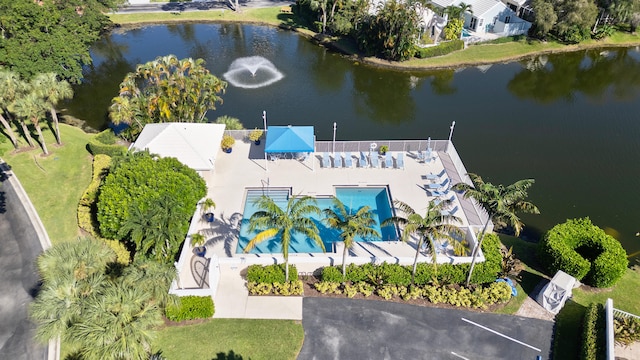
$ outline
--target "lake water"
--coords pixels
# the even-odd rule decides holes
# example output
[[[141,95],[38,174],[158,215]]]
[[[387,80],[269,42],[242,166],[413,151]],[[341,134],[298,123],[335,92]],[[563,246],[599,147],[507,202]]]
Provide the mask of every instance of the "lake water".
[[[208,118],[227,115],[239,118],[247,128],[262,127],[262,111],[267,110],[269,124],[315,125],[318,140],[331,140],[334,121],[337,122],[337,140],[402,139],[447,139],[451,121],[457,121],[453,139],[468,171],[480,174],[486,181],[508,184],[523,178],[536,179],[529,198],[541,209],[542,215],[523,217],[527,227],[526,236],[534,239],[554,225],[569,218],[589,216],[592,221],[620,240],[629,254],[640,252],[640,219],[638,209],[640,201],[640,54],[637,49],[601,49],[569,54],[546,56],[520,62],[454,71],[415,72],[384,70],[356,63],[322,49],[293,33],[266,27],[235,24],[186,24],[150,26],[107,36],[92,47],[94,66],[86,71],[85,83],[76,87],[76,97],[68,104],[68,113],[87,121],[92,128],[101,129],[107,126],[107,109],[126,73],[134,70],[136,65],[166,54],[205,59],[211,72],[220,77],[237,57],[264,56],[285,76],[282,80],[263,88],[247,89],[229,86],[223,97],[224,101]]]

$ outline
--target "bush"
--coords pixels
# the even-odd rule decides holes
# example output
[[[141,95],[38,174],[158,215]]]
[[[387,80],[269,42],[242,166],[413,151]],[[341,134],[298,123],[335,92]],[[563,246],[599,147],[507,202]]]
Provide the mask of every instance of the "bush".
[[[593,360],[602,359],[606,358],[602,355],[604,348],[604,334],[602,330],[604,327],[604,307],[600,304],[592,303],[587,309],[583,319],[582,330],[581,359],[586,360]]]
[[[451,41],[443,42],[438,45],[424,48],[416,47],[416,58],[427,58],[445,55],[455,51],[464,49],[464,42],[461,40],[453,40]]]
[[[112,157],[116,156],[120,156],[124,155],[127,151],[127,147],[120,145],[116,145],[116,138],[111,129],[108,129],[98,134],[91,140],[89,142],[87,146],[91,154],[95,155],[102,154],[107,155]]]
[[[212,318],[214,311],[214,304],[212,298],[209,296],[186,296],[180,298],[180,305],[170,305],[166,307],[165,312],[166,316],[169,320],[177,322],[187,320]]]
[[[343,281],[343,276],[341,271],[338,267],[332,266],[327,266],[322,269],[321,277],[322,281],[327,282],[332,282],[339,283]],[[349,270],[354,270],[352,269],[359,268],[351,263],[347,268],[347,277],[348,279],[350,274]]]
[[[636,342],[640,341],[640,320],[634,317],[622,317],[618,318],[614,318],[614,334],[615,342],[624,346],[628,346]]]
[[[285,283],[285,275],[284,264],[275,264],[266,266],[258,265],[252,265],[248,267],[246,277],[248,282],[253,282],[263,284]],[[297,280],[298,276],[296,265],[289,264],[289,273],[290,281]]]
[[[625,273],[628,263],[626,253],[618,241],[593,224],[588,218],[569,220],[565,223],[556,225],[546,233],[539,247],[539,258],[550,274],[561,270],[587,284],[596,287],[609,287],[616,283]]]

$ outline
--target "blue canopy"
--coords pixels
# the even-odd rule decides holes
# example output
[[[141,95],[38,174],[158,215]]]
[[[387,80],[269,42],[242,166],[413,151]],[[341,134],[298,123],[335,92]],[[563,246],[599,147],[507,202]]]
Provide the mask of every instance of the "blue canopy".
[[[299,152],[312,152],[315,150],[314,137],[314,126],[290,126],[269,126],[267,132],[265,148],[265,153],[283,153],[288,152],[292,153]]]

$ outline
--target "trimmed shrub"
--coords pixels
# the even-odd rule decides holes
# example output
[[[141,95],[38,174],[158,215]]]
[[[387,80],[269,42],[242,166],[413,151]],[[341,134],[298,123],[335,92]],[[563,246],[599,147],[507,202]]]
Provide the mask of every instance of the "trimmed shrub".
[[[327,266],[322,269],[321,278],[323,282],[332,282],[339,283],[343,281],[343,276],[341,271],[338,267],[334,266]],[[349,279],[350,271],[352,272],[359,267],[351,264],[347,268],[347,279]]]
[[[122,145],[117,145],[116,142],[117,138],[111,129],[108,129],[103,131],[98,134],[91,140],[89,142],[87,146],[91,154],[95,155],[102,154],[107,155],[112,157],[124,155],[127,151],[126,147]]]
[[[415,52],[415,56],[418,58],[427,58],[445,55],[455,51],[464,49],[464,42],[461,40],[453,40],[451,41],[443,42],[438,45],[424,48],[416,47]]]
[[[212,318],[214,311],[214,304],[212,298],[209,296],[186,296],[180,298],[180,305],[171,305],[167,306],[165,312],[166,316],[169,320],[177,322],[187,320]]]
[[[589,218],[567,220],[565,223],[556,225],[546,233],[539,247],[539,258],[550,274],[561,270],[586,284],[596,287],[609,287],[613,285],[623,276],[628,264],[625,250],[616,239],[608,235],[600,228],[592,224]]]
[[[299,296],[303,295],[304,289],[304,285],[301,279],[282,283],[281,282],[267,283],[248,282],[247,287],[250,295],[270,295],[272,294],[286,296]]]
[[[253,282],[263,284],[285,283],[285,273],[284,264],[274,264],[266,266],[258,265],[252,265],[247,268],[247,273],[246,278],[248,282]],[[289,264],[289,272],[290,282],[298,279],[297,269],[295,265]]]
[[[582,330],[581,359],[590,360],[604,359],[603,353],[604,349],[604,334],[602,330],[604,329],[604,307],[600,304],[592,303],[587,309],[583,319]]]

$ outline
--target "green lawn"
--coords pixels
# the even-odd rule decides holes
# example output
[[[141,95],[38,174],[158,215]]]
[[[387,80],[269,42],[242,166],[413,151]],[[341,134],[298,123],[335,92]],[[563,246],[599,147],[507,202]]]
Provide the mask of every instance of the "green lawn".
[[[628,268],[621,280],[614,287],[607,289],[587,289],[583,287],[573,290],[573,298],[568,301],[565,306],[556,317],[556,335],[554,345],[554,358],[563,359],[578,359],[581,344],[580,333],[581,323],[587,306],[593,303],[604,304],[608,297],[613,299],[615,308],[636,314],[640,314],[640,302],[637,298],[636,292],[640,287],[640,273]],[[526,265],[526,269],[521,273],[522,280],[518,287],[519,295],[499,312],[510,314],[515,313],[524,300],[544,277],[549,278],[553,275],[544,274],[541,270],[536,257],[537,244],[531,243],[509,236],[501,236],[501,241],[508,247],[513,246],[514,252]]]
[[[15,153],[9,142],[0,143],[0,153],[2,157],[11,167],[17,176],[32,202],[42,221],[53,244],[71,240],[78,237],[77,214],[78,201],[89,183],[91,178],[91,156],[86,149],[86,144],[93,135],[88,134],[76,127],[60,124],[62,144],[60,148],[55,143],[53,135],[47,128],[42,127],[50,155],[46,157],[41,156],[42,152],[41,148]]]
[[[154,343],[153,349],[162,351],[162,355],[168,360],[188,359],[193,360],[208,360],[269,359],[295,359],[302,346],[304,335],[303,327],[299,322],[283,320],[248,320],[226,319],[213,319],[205,323],[194,325],[171,327],[166,327],[160,331]]]

